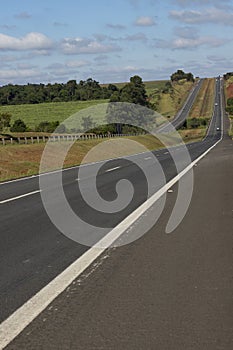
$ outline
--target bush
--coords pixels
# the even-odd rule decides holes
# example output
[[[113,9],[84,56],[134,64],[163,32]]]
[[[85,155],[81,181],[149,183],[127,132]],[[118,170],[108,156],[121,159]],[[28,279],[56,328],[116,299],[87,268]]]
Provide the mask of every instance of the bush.
[[[10,129],[11,132],[25,132],[27,129],[27,127],[25,123],[21,119],[17,119],[14,123],[12,127]]]
[[[44,122],[42,122],[36,127],[36,131],[39,132],[44,132],[53,133],[58,126],[59,126],[59,122],[58,121],[54,122],[42,121]]]
[[[227,101],[227,106],[232,107],[233,107],[233,98],[228,98]]]
[[[208,118],[190,118],[192,119],[187,119],[186,124],[186,128],[191,129],[195,128],[204,127],[208,124]]]

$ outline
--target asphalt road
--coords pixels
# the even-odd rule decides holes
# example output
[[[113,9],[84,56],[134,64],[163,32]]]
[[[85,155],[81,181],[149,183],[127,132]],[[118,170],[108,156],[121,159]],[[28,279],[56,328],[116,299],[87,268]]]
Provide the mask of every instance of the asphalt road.
[[[193,199],[188,213],[179,228],[171,235],[164,234],[164,229],[174,203],[174,194],[168,198],[165,211],[160,219],[159,224],[139,240],[130,245],[106,252],[104,263],[98,260],[99,266],[94,272],[90,269],[66,291],[52,303],[51,307],[41,314],[7,349],[115,349],[120,349],[197,350],[201,349],[214,350],[220,349],[231,350],[233,346],[233,311],[232,298],[233,282],[232,278],[233,270],[232,248],[233,244],[232,229],[232,215],[233,205],[231,189],[233,172],[233,144],[229,139],[225,139],[208,155],[199,164],[195,169],[195,185]],[[174,193],[178,190],[173,186]]]
[[[181,109],[172,121],[168,124],[163,125],[159,128],[159,132],[166,133],[172,131],[172,127],[179,129],[184,123],[191,109],[200,90],[203,84],[204,80],[205,79],[200,79],[190,92],[188,97]]]
[[[4,201],[39,189],[38,177],[27,179],[0,185],[1,196],[0,200],[1,204],[0,267],[1,271],[0,290],[0,320],[2,321],[9,316],[20,306],[86,251],[88,248],[72,241],[65,237],[53,226],[44,210],[39,193],[8,202]],[[146,167],[150,168],[150,161],[146,160],[147,153],[131,157],[127,164],[122,160],[116,160],[108,163],[99,174],[99,191],[103,193],[107,200],[113,200],[112,185],[121,177],[130,179],[138,190],[132,202],[127,209],[116,215],[108,215],[98,216],[82,202],[82,198],[73,187],[77,185],[78,168],[65,171],[63,175],[63,182],[65,193],[74,211],[78,211],[86,221],[93,220],[99,225],[108,229],[118,223],[137,207],[145,201],[145,187],[142,191],[142,180],[140,170],[132,164],[133,157],[140,159],[142,163],[146,161]],[[216,81],[216,101],[215,112],[206,139],[202,142],[193,143],[188,146],[191,159],[195,159],[218,140],[221,136],[221,131],[217,131],[217,125],[220,125],[221,105],[219,92],[221,87],[220,81]],[[35,338],[30,336],[31,345],[26,346],[24,333],[18,338],[22,343],[13,342],[10,348],[33,348],[77,348],[77,340],[68,347],[64,338],[64,344],[58,336],[60,343],[54,343],[54,347],[50,342],[42,345],[42,338],[35,332]],[[176,175],[176,169],[168,151],[164,149],[155,152],[163,168],[167,181]],[[145,258],[144,269],[147,265],[151,254],[145,257],[146,247],[150,241],[150,234],[130,247],[120,248],[118,255],[121,251],[135,249],[134,260],[138,255]],[[183,151],[181,146],[173,150],[176,154],[181,168],[186,166],[182,158]],[[128,265],[126,270],[130,274],[130,261],[126,260],[127,253],[118,268],[126,268],[124,261]],[[134,248],[145,239],[148,242],[141,251]],[[91,176],[85,183],[86,189],[91,188]],[[157,191],[161,184],[155,182],[153,190]],[[83,314],[90,315],[91,310],[83,308]],[[135,283],[144,276],[139,273],[135,279]],[[100,349],[102,345],[96,347],[92,344],[88,348]],[[84,333],[90,340],[90,335],[87,328]],[[152,259],[149,265],[153,271],[154,264]],[[100,284],[105,284],[108,272]],[[112,269],[112,278],[116,272],[121,270]],[[50,183],[53,183],[52,177],[57,175],[50,174]],[[103,303],[107,300],[107,295],[103,295]],[[108,172],[108,170],[119,167],[116,171]],[[152,240],[151,248],[157,249]],[[112,348],[119,348],[114,345],[120,345],[114,342]],[[143,294],[138,300],[144,300]],[[87,307],[93,304],[87,301]],[[65,333],[59,330],[59,336]],[[92,289],[93,303],[95,298]],[[83,324],[87,324],[87,320],[83,320]],[[131,302],[126,299],[129,307]],[[77,298],[72,301],[77,304]],[[87,293],[82,296],[86,299]],[[54,332],[57,327],[54,323]],[[130,279],[126,285],[131,284]],[[139,302],[141,309],[143,303]],[[205,180],[197,180],[201,183]],[[128,289],[124,289],[126,294]],[[146,289],[149,294],[150,289]],[[129,317],[133,317],[133,313]]]

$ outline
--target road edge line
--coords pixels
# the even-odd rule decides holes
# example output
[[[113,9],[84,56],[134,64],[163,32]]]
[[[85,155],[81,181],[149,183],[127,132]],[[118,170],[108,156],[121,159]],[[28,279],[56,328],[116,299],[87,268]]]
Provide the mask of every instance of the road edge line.
[[[208,154],[218,143],[222,141],[222,137],[217,142],[208,149],[200,156],[191,163],[180,173],[171,180],[158,191],[138,208],[112,230],[94,246],[87,251],[43,288],[20,307],[10,316],[0,324],[0,349],[3,349],[10,343],[34,320],[77,278],[105,251],[140,217],[175,184],[196,164]],[[105,248],[100,248],[101,245]]]

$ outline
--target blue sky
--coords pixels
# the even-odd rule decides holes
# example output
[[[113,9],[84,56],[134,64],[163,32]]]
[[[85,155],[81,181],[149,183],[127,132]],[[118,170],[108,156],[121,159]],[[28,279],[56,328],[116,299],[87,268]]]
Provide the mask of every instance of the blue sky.
[[[54,1],[8,0],[1,3],[0,24],[0,85],[11,83],[44,83],[65,82],[71,79],[82,80],[91,77],[102,83],[128,81],[131,76],[137,74],[145,80],[166,79],[177,69],[182,69],[193,72],[196,76],[209,77],[218,75],[233,70],[233,0],[116,0],[65,0]]]

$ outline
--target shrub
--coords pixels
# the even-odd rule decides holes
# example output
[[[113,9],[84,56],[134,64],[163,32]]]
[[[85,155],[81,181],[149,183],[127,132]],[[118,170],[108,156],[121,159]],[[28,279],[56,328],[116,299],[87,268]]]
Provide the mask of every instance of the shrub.
[[[14,123],[12,127],[10,129],[11,132],[25,132],[27,129],[27,127],[25,123],[21,119],[17,119]]]

